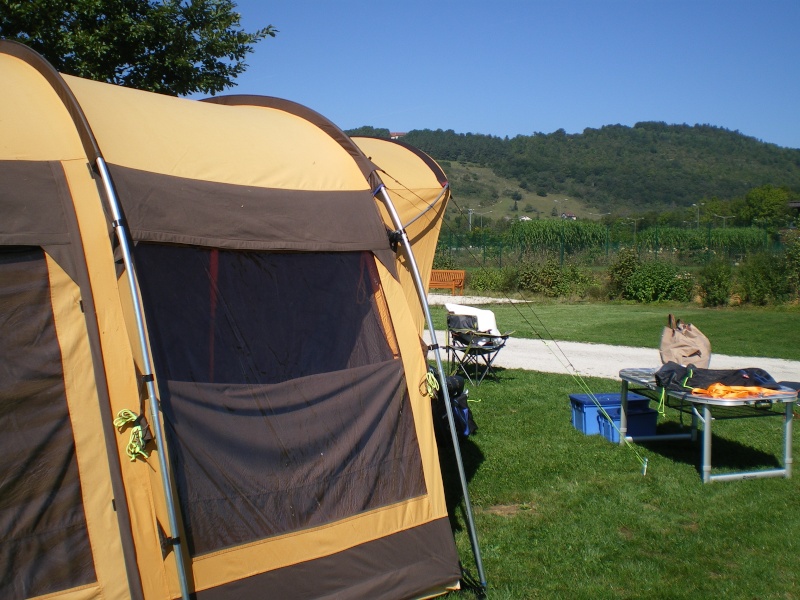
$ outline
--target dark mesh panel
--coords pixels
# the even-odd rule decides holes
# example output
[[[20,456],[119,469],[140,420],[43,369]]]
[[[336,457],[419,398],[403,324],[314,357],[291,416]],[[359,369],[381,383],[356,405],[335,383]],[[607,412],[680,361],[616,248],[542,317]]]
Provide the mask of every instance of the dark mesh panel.
[[[337,253],[305,254],[222,251],[187,247],[139,244],[135,251],[146,309],[155,320],[153,343],[160,375],[174,381],[233,383],[277,383],[302,377],[382,362],[393,358],[374,305],[374,282],[366,262],[371,259],[370,253]]]
[[[0,402],[0,529],[0,599],[26,598],[64,590],[95,582],[96,578],[89,544],[72,432],[66,401],[61,356],[54,326],[47,269],[42,250],[0,251]]]

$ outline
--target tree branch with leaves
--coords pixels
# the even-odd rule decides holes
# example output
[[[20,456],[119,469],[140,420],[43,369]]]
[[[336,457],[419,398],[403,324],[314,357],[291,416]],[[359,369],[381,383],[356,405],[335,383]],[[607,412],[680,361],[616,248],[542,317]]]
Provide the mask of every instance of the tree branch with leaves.
[[[254,32],[243,31],[233,0],[49,0],[0,0],[0,37],[23,43],[40,53],[62,73],[170,95],[186,95],[197,92],[213,94],[235,85],[234,79],[246,69],[245,56],[254,51],[254,44],[267,37],[275,37],[277,31],[271,24]]]

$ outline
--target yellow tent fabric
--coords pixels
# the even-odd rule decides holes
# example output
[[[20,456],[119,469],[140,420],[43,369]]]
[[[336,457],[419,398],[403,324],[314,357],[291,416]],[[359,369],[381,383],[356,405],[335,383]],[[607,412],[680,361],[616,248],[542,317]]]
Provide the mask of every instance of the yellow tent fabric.
[[[427,293],[434,256],[443,218],[450,196],[450,188],[443,170],[431,157],[417,149],[398,141],[380,138],[353,136],[353,140],[370,160],[378,166],[381,178],[388,191],[411,243],[424,288]],[[425,326],[424,317],[410,269],[403,254],[398,253],[398,273],[409,305],[415,308],[413,312],[414,323],[420,336]],[[382,218],[388,228],[395,229],[384,204],[378,203]]]
[[[189,591],[199,599],[261,597],[266,588],[276,597],[423,597],[456,588],[461,574],[446,508],[428,397],[422,392],[427,363],[419,345],[414,314],[371,191],[371,165],[346,136],[316,113],[286,102],[270,107],[230,107],[156,95],[58,74],[40,56],[18,44],[0,41],[0,240],[0,360],[11,366],[0,377],[0,422],[16,424],[0,442],[0,477],[26,500],[1,512],[0,597],[176,599],[181,593],[183,571]],[[122,409],[141,415],[146,432],[161,424],[166,437],[148,442],[148,457],[131,461],[126,454],[129,432],[116,430],[113,420]],[[144,391],[151,379],[158,392],[159,414],[150,414]],[[137,341],[139,322],[156,371],[149,374]],[[169,507],[161,475],[171,476],[177,501]],[[129,236],[135,275],[119,251]],[[38,465],[35,482],[20,464]],[[179,531],[170,531],[170,510],[177,513]],[[96,159],[107,165],[110,180],[103,180]],[[142,300],[144,314],[134,314],[134,297]],[[183,565],[177,562],[175,548],[185,549]],[[123,218],[112,219],[115,198]],[[172,472],[160,473],[161,454]]]

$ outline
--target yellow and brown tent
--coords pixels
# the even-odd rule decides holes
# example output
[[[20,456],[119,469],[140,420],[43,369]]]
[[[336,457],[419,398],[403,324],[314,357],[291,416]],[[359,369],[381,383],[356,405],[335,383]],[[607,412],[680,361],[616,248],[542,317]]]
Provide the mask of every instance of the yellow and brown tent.
[[[369,159],[377,165],[382,182],[388,189],[399,218],[412,246],[422,285],[427,295],[432,266],[443,218],[450,196],[450,188],[444,171],[428,154],[400,141],[381,138],[356,136],[353,140]],[[414,314],[415,323],[421,336],[425,324],[424,316],[413,279],[413,268],[408,263],[408,256],[398,252],[398,273],[400,281],[406,291],[409,305],[415,307]],[[384,204],[378,203],[382,218],[387,226],[393,229],[393,224]]]
[[[296,111],[295,105],[236,108],[162,96],[57,74],[39,55],[18,44],[0,41],[0,427],[0,597],[5,598],[252,598],[412,598],[437,594],[459,585],[460,568],[448,520],[428,398],[424,393],[426,364],[415,322],[372,190],[375,165],[341,132],[311,111]]]

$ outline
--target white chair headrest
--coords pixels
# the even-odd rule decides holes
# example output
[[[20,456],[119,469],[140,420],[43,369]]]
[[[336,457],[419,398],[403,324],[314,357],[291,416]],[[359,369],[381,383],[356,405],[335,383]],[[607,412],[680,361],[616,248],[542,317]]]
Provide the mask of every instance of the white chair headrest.
[[[492,310],[480,309],[469,306],[457,304],[446,303],[445,306],[449,313],[457,315],[464,315],[475,316],[477,319],[477,331],[487,333],[494,335],[502,335],[497,328],[495,316]]]

